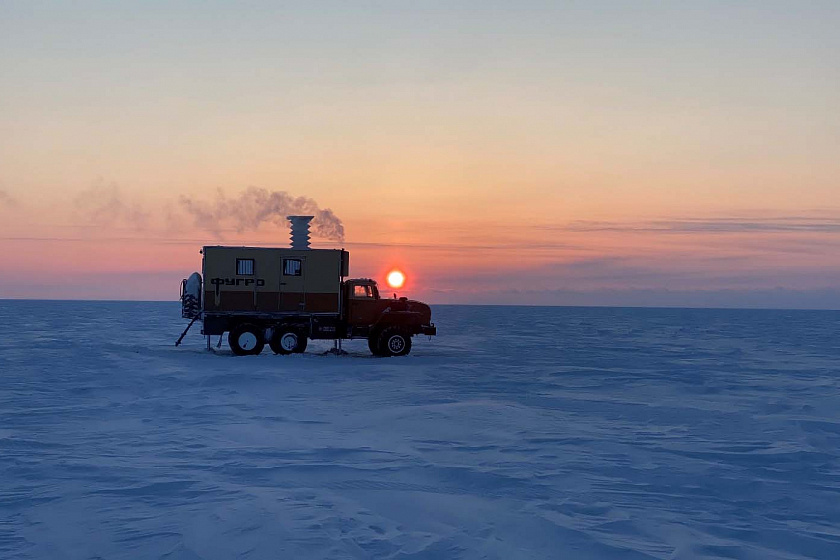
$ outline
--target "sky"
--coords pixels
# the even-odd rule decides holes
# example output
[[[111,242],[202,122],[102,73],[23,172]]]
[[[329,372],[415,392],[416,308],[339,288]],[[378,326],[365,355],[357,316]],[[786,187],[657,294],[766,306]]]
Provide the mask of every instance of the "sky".
[[[394,266],[408,274],[403,294],[437,303],[840,308],[840,2],[762,1],[413,2],[29,1],[0,0],[0,298],[177,300],[180,280],[200,267],[199,248],[206,244],[288,245],[284,203],[319,212],[324,221],[313,246],[350,250],[352,276],[380,279]]]

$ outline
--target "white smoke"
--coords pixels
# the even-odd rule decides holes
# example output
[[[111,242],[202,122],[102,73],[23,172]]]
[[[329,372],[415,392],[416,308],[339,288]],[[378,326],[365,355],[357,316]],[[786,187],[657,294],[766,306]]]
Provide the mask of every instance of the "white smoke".
[[[4,189],[0,189],[0,206],[13,207],[17,205],[17,200],[11,195],[6,191]]]
[[[81,192],[74,199],[75,208],[89,221],[99,225],[110,225],[115,224],[124,225],[138,229],[145,229],[148,225],[151,213],[136,201],[129,201],[124,198],[118,186],[114,183],[106,184],[102,181],[98,181],[90,188]]]
[[[240,232],[257,230],[262,224],[271,223],[284,227],[288,226],[287,215],[314,215],[312,224],[315,235],[322,238],[337,241],[344,241],[344,229],[341,220],[329,209],[323,209],[311,198],[300,196],[296,197],[284,191],[270,191],[263,188],[249,187],[235,198],[229,198],[220,189],[212,202],[198,200],[184,195],[180,199],[181,207],[192,217],[196,226],[211,232],[218,236],[223,229],[233,228]]]

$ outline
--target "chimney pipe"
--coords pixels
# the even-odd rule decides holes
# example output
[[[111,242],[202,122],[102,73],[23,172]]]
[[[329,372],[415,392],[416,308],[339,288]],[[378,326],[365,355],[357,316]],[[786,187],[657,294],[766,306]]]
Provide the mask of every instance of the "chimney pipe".
[[[294,216],[287,216],[287,218],[291,224],[291,249],[310,249],[310,222],[314,216]]]

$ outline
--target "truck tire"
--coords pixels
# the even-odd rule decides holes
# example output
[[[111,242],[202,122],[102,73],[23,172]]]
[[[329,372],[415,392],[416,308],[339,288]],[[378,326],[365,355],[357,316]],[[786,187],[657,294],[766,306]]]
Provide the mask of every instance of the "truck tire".
[[[240,356],[247,355],[256,355],[260,354],[264,347],[264,343],[263,339],[264,333],[262,328],[252,324],[240,324],[230,331],[228,339],[229,345],[233,353]]]
[[[379,336],[378,341],[378,349],[381,356],[400,356],[407,355],[411,349],[411,336],[405,331],[396,327],[388,327],[383,330]]]
[[[269,343],[270,347],[275,354],[285,355],[293,353],[304,353],[308,341],[306,336],[298,330],[286,328],[277,328]]]

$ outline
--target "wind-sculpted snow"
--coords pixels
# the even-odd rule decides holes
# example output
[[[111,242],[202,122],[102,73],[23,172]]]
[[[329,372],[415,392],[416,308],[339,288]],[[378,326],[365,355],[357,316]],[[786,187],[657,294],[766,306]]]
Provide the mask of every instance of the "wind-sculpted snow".
[[[178,349],[172,345],[183,326],[177,304],[3,301],[0,312],[0,559],[157,558],[173,559],[292,558],[840,558],[840,314],[828,312],[726,311],[471,307],[435,307],[438,338],[416,340],[411,356],[393,359],[371,358],[363,341],[347,345],[350,357],[320,356],[327,344],[312,344],[305,355],[232,357],[224,344],[218,354],[208,353],[196,332]]]

